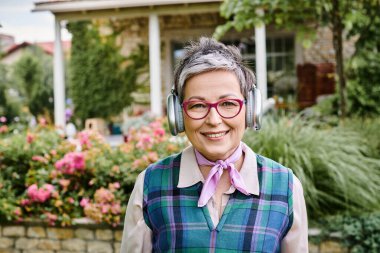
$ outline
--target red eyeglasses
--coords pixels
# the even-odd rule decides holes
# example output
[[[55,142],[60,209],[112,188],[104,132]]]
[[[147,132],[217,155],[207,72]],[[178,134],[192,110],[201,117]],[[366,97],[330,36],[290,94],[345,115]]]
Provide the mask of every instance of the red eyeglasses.
[[[240,99],[234,99],[228,98],[226,99],[222,99],[214,103],[209,102],[200,100],[189,100],[182,102],[182,106],[186,114],[191,118],[195,120],[199,120],[205,118],[208,114],[210,112],[211,108],[215,108],[219,115],[224,118],[229,119],[237,116],[240,112],[245,101]]]

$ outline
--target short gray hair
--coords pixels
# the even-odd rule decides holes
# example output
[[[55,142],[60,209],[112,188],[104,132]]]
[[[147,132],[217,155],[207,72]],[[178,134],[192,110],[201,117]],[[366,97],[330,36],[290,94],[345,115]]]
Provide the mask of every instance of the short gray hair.
[[[181,102],[183,101],[185,84],[188,79],[202,73],[217,70],[225,70],[234,72],[240,83],[240,90],[246,99],[248,92],[256,85],[256,79],[254,73],[243,63],[241,54],[238,48],[234,46],[227,46],[211,38],[201,37],[198,42],[190,42],[189,46],[185,47],[185,53],[176,68],[174,74],[174,88]]]

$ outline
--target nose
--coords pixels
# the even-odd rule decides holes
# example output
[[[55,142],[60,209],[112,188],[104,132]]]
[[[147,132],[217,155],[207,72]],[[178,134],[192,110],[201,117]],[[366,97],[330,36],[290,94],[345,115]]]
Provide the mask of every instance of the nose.
[[[206,122],[207,124],[214,125],[218,125],[222,122],[222,118],[221,117],[217,111],[216,108],[211,108],[208,115],[207,114]]]

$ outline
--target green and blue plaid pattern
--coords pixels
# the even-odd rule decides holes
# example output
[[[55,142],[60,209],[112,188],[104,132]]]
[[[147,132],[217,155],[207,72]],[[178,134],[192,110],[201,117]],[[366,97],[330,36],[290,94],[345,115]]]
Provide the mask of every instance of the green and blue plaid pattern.
[[[145,175],[144,184],[143,211],[145,222],[153,232],[153,252],[269,252],[280,252],[281,241],[291,227],[293,220],[292,200],[293,178],[291,170],[267,158],[257,155],[257,162],[260,190],[260,196],[251,195],[247,196],[236,190],[231,196],[218,224],[215,228],[206,205],[198,208],[197,203],[202,187],[201,182],[186,188],[177,188],[181,157],[180,153],[160,161],[148,167]]]

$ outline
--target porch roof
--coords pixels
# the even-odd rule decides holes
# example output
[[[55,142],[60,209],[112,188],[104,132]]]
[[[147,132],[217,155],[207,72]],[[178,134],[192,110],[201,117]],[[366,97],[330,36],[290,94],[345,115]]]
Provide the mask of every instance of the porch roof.
[[[194,5],[209,6],[219,6],[223,0],[44,0],[35,2],[35,7],[32,11],[49,11],[56,14],[62,13],[77,12],[84,12],[106,10],[114,10],[119,11],[120,9],[135,8],[137,9],[142,8],[147,8],[151,10],[155,10],[156,8],[180,6],[183,6],[187,8]]]

